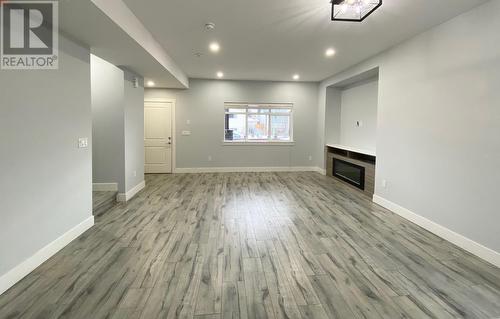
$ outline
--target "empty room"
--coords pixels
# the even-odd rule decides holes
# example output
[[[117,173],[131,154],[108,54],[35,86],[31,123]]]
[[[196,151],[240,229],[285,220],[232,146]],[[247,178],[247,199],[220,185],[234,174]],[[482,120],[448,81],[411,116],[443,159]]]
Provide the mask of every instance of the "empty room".
[[[209,0],[0,0],[0,319],[145,319],[168,318],[209,319],[465,319],[500,319],[500,0]]]

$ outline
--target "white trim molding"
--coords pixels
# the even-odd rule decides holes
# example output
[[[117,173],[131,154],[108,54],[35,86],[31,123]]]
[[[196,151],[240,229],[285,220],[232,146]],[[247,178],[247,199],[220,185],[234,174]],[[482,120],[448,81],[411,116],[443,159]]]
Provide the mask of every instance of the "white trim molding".
[[[326,169],[321,168],[319,167],[314,168],[316,169],[315,171],[324,176],[326,176]]]
[[[91,216],[61,236],[38,251],[33,255],[20,264],[15,267],[5,274],[0,277],[0,294],[2,294],[51,257],[94,225],[94,217]]]
[[[375,203],[385,208],[410,221],[444,239],[473,254],[500,268],[500,253],[495,251],[480,244],[443,226],[436,223],[411,211],[377,195],[373,195],[373,200]]]
[[[126,202],[133,198],[135,195],[143,189],[145,188],[145,181],[142,181],[126,193],[119,193],[116,198],[117,202]]]
[[[294,146],[296,142],[292,141],[282,142],[272,141],[252,142],[239,142],[223,141],[222,144],[224,146]]]
[[[317,167],[200,167],[198,168],[176,168],[174,173],[220,173],[243,172],[315,172],[322,173],[321,169]]]
[[[116,183],[93,183],[93,191],[118,191],[118,184]]]

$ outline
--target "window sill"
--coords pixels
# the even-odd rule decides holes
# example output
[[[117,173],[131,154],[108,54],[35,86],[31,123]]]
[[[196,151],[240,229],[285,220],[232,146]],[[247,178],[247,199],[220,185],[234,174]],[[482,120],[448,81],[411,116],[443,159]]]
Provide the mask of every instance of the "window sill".
[[[264,141],[258,142],[260,141],[250,142],[237,142],[239,141],[232,142],[228,141],[224,141],[222,142],[223,146],[291,146],[295,145],[295,141],[281,141],[283,142],[277,141]]]

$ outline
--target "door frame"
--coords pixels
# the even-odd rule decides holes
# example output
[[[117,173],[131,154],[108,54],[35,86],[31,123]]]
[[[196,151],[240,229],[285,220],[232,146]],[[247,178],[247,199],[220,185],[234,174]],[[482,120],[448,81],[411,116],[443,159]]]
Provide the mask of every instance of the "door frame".
[[[171,119],[172,141],[171,150],[172,148],[171,156],[172,170],[171,174],[176,173],[177,168],[176,165],[176,120],[175,116],[176,112],[176,99],[166,98],[145,98],[144,101],[144,109],[146,103],[172,103]],[[144,152],[144,148],[143,146],[143,150]]]

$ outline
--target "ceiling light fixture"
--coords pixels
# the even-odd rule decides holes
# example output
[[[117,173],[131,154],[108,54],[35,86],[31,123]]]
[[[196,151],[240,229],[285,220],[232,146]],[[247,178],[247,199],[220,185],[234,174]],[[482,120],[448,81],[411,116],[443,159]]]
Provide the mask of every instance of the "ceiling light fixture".
[[[218,72],[216,73],[218,74],[216,74],[218,78],[220,78],[224,77],[224,73],[220,71]]]
[[[327,57],[331,57],[335,55],[336,52],[335,51],[333,48],[328,48],[325,53],[325,54]]]
[[[210,42],[209,48],[211,52],[215,53],[219,52],[220,48],[220,45],[216,42],[212,42],[211,44]]]
[[[360,22],[364,20],[382,5],[382,0],[331,0],[332,6],[332,15],[331,17],[332,21],[341,21]]]
[[[298,74],[294,74],[293,77],[294,80],[299,80],[300,79],[300,75]]]
[[[152,87],[155,86],[155,82],[150,80],[148,82],[147,80],[147,85],[148,87]]]

